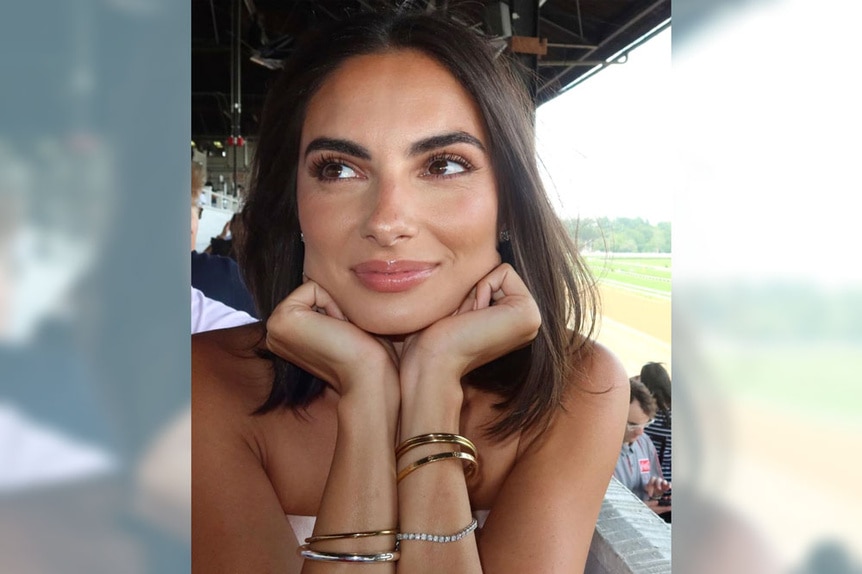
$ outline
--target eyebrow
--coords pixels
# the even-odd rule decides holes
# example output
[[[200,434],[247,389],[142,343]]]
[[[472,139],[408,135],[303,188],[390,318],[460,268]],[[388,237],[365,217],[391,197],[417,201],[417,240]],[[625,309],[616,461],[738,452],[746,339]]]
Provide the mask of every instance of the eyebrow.
[[[304,155],[307,157],[311,152],[323,150],[337,152],[367,160],[371,159],[371,154],[366,148],[352,141],[341,139],[320,137],[313,140],[307,146]]]
[[[476,147],[485,153],[485,147],[477,138],[466,132],[458,131],[429,137],[421,140],[411,145],[409,153],[412,156],[419,155],[438,148],[460,143],[465,143]]]
[[[410,146],[409,155],[414,156],[454,144],[465,143],[473,146],[485,152],[485,147],[477,138],[466,132],[458,131],[425,138],[414,143]],[[349,140],[335,138],[319,137],[311,141],[306,148],[304,154],[307,158],[310,153],[323,150],[336,152],[367,160],[371,159],[371,154],[365,147]]]

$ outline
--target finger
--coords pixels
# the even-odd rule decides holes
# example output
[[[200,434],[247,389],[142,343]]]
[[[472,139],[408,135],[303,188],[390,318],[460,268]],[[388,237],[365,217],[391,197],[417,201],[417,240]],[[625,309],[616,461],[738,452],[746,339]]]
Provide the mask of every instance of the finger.
[[[487,274],[477,285],[481,293],[479,297],[485,297],[486,293],[489,303],[492,299],[495,303],[507,297],[518,297],[523,296],[533,298],[522,279],[509,264],[503,263]]]
[[[538,332],[541,324],[541,315],[536,303],[523,282],[512,267],[507,264],[501,264],[476,283],[475,309],[481,312],[482,316],[481,320],[473,320],[470,313],[454,318],[458,322],[452,333],[456,331],[460,354],[469,358],[464,369],[470,370],[515,349],[522,347],[534,339]]]
[[[486,308],[490,306],[492,299],[492,289],[490,284],[487,280],[487,276],[480,281],[475,288],[476,296],[476,302],[475,306],[476,310]]]
[[[344,316],[337,304],[325,289],[315,282],[306,278],[305,282],[295,290],[276,308],[284,306],[285,309],[296,310],[297,307],[306,308],[311,311],[323,310],[324,314],[337,319],[345,320]]]
[[[460,314],[477,309],[476,302],[476,287],[474,286],[467,295],[462,302],[458,310],[454,313],[455,315]]]
[[[346,320],[344,315],[332,297],[322,288],[314,282],[316,307],[323,310],[328,316],[341,320]]]

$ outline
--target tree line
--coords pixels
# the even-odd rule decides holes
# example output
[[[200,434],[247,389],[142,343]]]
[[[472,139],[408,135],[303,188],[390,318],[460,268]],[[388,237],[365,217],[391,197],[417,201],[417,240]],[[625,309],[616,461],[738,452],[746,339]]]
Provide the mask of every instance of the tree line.
[[[594,251],[620,253],[671,253],[671,222],[660,222],[654,225],[642,218],[613,218],[602,217],[598,218],[566,219],[564,223],[569,234],[577,243],[581,251]]]

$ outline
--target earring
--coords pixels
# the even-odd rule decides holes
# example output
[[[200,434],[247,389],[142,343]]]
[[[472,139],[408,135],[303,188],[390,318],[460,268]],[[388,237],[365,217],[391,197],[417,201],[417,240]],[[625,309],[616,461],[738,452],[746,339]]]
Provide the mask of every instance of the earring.
[[[304,235],[301,231],[300,233],[300,240],[303,244],[304,242]]]
[[[499,232],[499,242],[502,243],[506,243],[510,241],[510,235],[508,230],[505,229]]]

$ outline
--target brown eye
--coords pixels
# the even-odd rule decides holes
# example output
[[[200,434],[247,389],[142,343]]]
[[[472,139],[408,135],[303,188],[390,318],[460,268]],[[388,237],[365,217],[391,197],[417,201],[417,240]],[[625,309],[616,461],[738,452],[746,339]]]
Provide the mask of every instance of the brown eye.
[[[336,164],[331,163],[324,166],[321,171],[321,175],[326,178],[331,179],[335,179],[339,178],[343,171],[343,166]]]
[[[331,162],[324,163],[316,168],[317,177],[322,180],[335,180],[356,178],[358,175],[354,169],[341,163],[329,161]]]
[[[431,176],[440,177],[449,176],[468,171],[469,165],[464,160],[446,157],[438,157],[430,161],[427,168],[427,174]]]
[[[428,170],[431,175],[445,175],[450,162],[444,159],[437,159],[432,162],[429,166]]]

